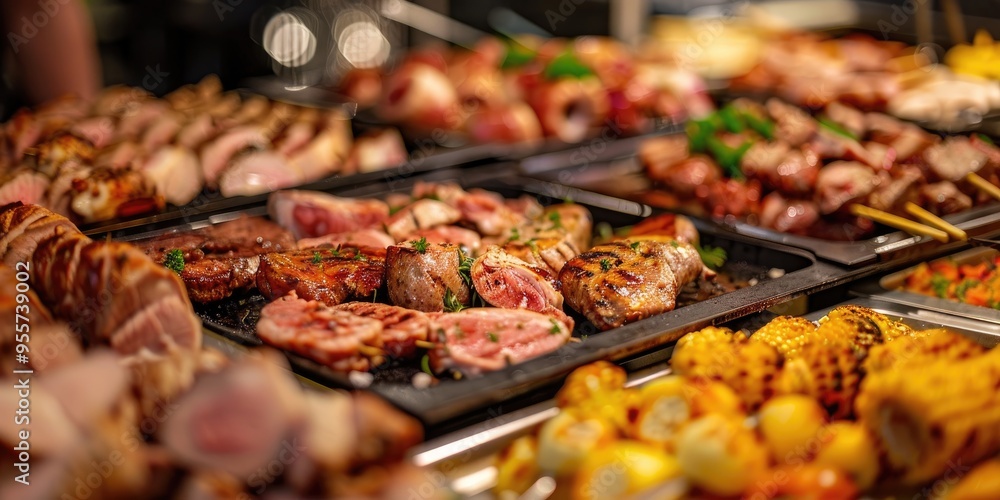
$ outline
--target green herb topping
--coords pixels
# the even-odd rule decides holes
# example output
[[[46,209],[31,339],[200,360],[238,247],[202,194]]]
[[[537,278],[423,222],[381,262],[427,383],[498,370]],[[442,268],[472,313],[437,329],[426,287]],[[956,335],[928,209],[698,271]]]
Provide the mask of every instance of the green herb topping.
[[[164,262],[164,266],[173,271],[179,275],[184,270],[185,264],[183,251],[179,249],[174,249],[167,252],[166,257]]]
[[[410,244],[418,253],[423,254],[427,251],[428,243],[425,237],[421,237],[420,239],[415,241],[411,241]]]

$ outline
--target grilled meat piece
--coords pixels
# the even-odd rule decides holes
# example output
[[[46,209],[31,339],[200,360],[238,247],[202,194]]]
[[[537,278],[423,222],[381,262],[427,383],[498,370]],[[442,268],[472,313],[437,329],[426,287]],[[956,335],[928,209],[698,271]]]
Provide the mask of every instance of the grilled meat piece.
[[[967,195],[961,192],[954,183],[945,181],[925,185],[920,188],[919,193],[921,203],[919,204],[937,215],[945,215],[960,212],[968,209],[972,207],[972,199]]]
[[[561,309],[563,302],[555,277],[546,269],[531,265],[507,253],[497,246],[491,246],[472,264],[470,274],[477,293],[487,302],[496,307],[512,309],[520,308],[544,313],[553,308]]]
[[[291,231],[297,239],[309,237],[315,237],[374,227],[383,222],[389,215],[389,205],[377,200],[340,198],[326,193],[295,190],[286,190],[271,194],[268,201],[268,212],[272,220]]]
[[[336,309],[347,311],[359,316],[375,319],[382,323],[382,330],[381,334],[384,351],[390,356],[399,358],[410,357],[414,355],[417,349],[416,342],[428,340],[430,318],[423,312],[385,304],[369,302],[350,302],[336,306]]]
[[[185,205],[193,200],[202,192],[203,184],[202,174],[197,157],[190,149],[174,145],[165,145],[154,152],[142,162],[141,172],[155,187],[157,192],[163,196],[166,202],[179,206]]]
[[[865,135],[867,123],[865,113],[853,107],[835,101],[828,104],[824,110],[824,114],[832,121],[840,125],[856,137],[862,137]]]
[[[225,197],[244,196],[252,196],[271,192],[303,184],[305,180],[297,169],[288,163],[284,157],[276,151],[264,149],[251,149],[242,151],[231,158],[226,168],[218,178],[218,185],[220,193]]]
[[[297,249],[297,245],[289,232],[277,224],[260,217],[240,217],[240,218],[193,231],[178,233],[168,233],[151,239],[135,242],[134,245],[142,249],[155,260],[162,263],[166,253],[174,249],[181,249],[185,254],[185,260],[189,261],[208,256],[227,257],[248,257],[270,252],[279,252]]]
[[[429,199],[419,199],[396,212],[385,221],[385,229],[397,241],[405,240],[419,230],[432,228],[437,226],[453,224],[461,220],[461,213],[450,205],[440,201]]]
[[[319,301],[331,306],[342,303],[351,298],[369,298],[382,287],[386,266],[386,249],[368,247],[352,248],[341,247],[323,250],[317,249],[265,254],[261,257],[256,279],[257,288],[268,300],[275,300],[293,291],[302,299]]]
[[[474,256],[479,254],[482,244],[482,240],[479,234],[474,231],[457,226],[439,226],[434,228],[419,230],[410,235],[409,240],[418,240],[423,237],[428,243],[454,244],[462,247],[469,254]]]
[[[64,233],[45,239],[34,252],[32,281],[43,301],[52,306],[54,314],[66,320],[91,343],[107,343],[124,356],[147,354],[164,355],[179,349],[198,350],[201,344],[201,326],[191,307],[184,285],[173,272],[155,263],[138,249],[128,244],[117,242],[93,242],[78,233]]]
[[[649,178],[672,192],[682,196],[703,196],[704,186],[715,184],[723,179],[722,169],[709,157],[702,155],[694,155],[668,165],[662,165],[644,162]]]
[[[571,332],[563,323],[546,315],[523,309],[471,308],[459,312],[433,315],[431,322],[431,339],[440,343],[440,347],[430,352],[431,368],[437,372],[452,368],[471,375],[501,369],[510,364],[514,364],[555,351],[569,340]]]
[[[247,125],[234,128],[223,133],[202,147],[200,153],[200,164],[207,187],[215,188],[222,174],[234,156],[239,152],[248,148],[255,148],[264,149],[270,142],[263,127]]]
[[[41,172],[51,177],[55,177],[62,169],[68,166],[89,165],[97,155],[93,145],[87,140],[70,133],[63,132],[55,135],[37,145],[35,151],[37,163],[36,168]]]
[[[524,240],[516,240],[508,241],[503,247],[504,251],[530,265],[547,269],[553,274],[557,274],[568,260],[578,255],[580,251],[566,233],[555,237],[536,237]]]
[[[988,155],[972,144],[967,137],[950,137],[939,143],[931,146],[924,150],[923,157],[934,176],[941,180],[955,182],[962,180],[968,173],[975,173],[987,165]]]
[[[387,247],[395,243],[395,240],[383,231],[376,229],[362,229],[340,233],[331,234],[314,238],[304,238],[298,241],[299,248],[305,249],[310,248],[328,246],[335,247],[340,245],[351,246],[363,246],[381,248]]]
[[[301,299],[293,291],[263,307],[257,326],[258,336],[267,343],[278,348],[290,351],[339,371],[367,371],[380,361],[377,356],[373,361],[363,353],[372,351],[366,347],[382,349],[382,321],[358,315],[348,311],[338,309],[319,301]]]
[[[29,262],[38,244],[42,241],[51,237],[60,231],[68,233],[79,233],[76,227],[66,218],[42,207],[37,205],[24,205],[19,202],[5,207],[0,207],[0,257],[5,264],[11,267],[16,266],[18,262]]]
[[[259,265],[259,256],[245,257],[209,257],[187,261],[183,269],[179,274],[185,285],[191,300],[200,303],[208,303],[218,301],[229,297],[235,293],[252,289],[256,284],[256,276]]]
[[[759,220],[760,226],[774,229],[781,232],[796,234],[807,234],[820,218],[818,205],[810,200],[792,199],[787,199],[777,192],[772,192],[763,198]]]
[[[567,262],[559,274],[563,295],[570,306],[585,316],[602,331],[675,309],[676,297],[683,286],[700,275],[704,267],[696,250],[689,244],[680,242],[636,241],[625,240],[596,246]]]
[[[634,241],[641,239],[657,239],[662,237],[698,245],[699,237],[697,229],[689,218],[681,215],[670,213],[665,213],[648,217],[636,224],[630,229],[625,237],[612,239],[630,239]]]
[[[117,217],[129,217],[142,214],[161,211],[165,205],[163,197],[156,192],[155,185],[138,171],[130,170],[114,170],[107,168],[95,168],[87,175],[73,180],[70,207],[73,214],[80,217],[84,223],[108,220]]]
[[[812,192],[821,166],[819,159],[813,152],[808,150],[790,150],[785,146],[776,146],[783,143],[758,143],[751,146],[744,158],[741,166],[747,176],[758,179],[764,184],[772,188],[791,195],[806,195]]]
[[[822,168],[819,173],[816,184],[817,195],[819,206],[823,214],[829,214],[837,211],[842,207],[867,196],[875,190],[882,181],[871,168],[858,162],[836,161]]]
[[[427,243],[424,247],[414,241],[391,246],[386,249],[385,272],[385,279],[389,297],[393,304],[403,307],[428,312],[442,312],[445,306],[445,298],[449,291],[457,303],[468,306],[471,296],[470,291],[459,269],[463,259],[463,253],[457,245]]]
[[[802,109],[798,107],[784,102],[775,98],[767,100],[766,107],[768,112],[776,122],[775,135],[777,139],[788,144],[793,147],[799,146],[809,140],[817,130],[818,126],[817,122]]]
[[[924,181],[924,177],[918,168],[910,166],[900,166],[893,170],[894,177],[881,183],[875,191],[868,197],[868,205],[875,209],[892,212],[899,211],[907,201],[913,201],[917,199],[919,185]]]
[[[0,167],[0,206],[20,201],[25,204],[33,204],[44,203],[46,196],[46,191],[50,183],[49,179],[42,174],[26,167],[15,168],[5,173],[3,167]]]

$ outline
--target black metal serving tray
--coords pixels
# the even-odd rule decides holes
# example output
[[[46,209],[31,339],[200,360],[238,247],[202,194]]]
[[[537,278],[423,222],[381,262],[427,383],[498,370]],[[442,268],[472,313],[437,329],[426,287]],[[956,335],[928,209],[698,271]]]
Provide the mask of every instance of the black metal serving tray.
[[[418,389],[411,384],[411,376],[419,371],[418,366],[392,366],[376,369],[368,389],[378,394],[432,426],[557,383],[576,367],[601,359],[621,360],[631,355],[673,342],[687,331],[759,311],[816,287],[819,278],[814,271],[815,259],[807,252],[767,242],[757,241],[695,220],[703,244],[724,248],[730,256],[722,272],[758,278],[759,283],[613,330],[599,332],[588,322],[577,315],[578,327],[573,334],[582,341],[569,344],[555,352],[491,373],[462,380],[443,380],[430,388]],[[509,197],[532,195],[544,204],[558,203],[568,198],[591,209],[596,222],[607,222],[615,228],[633,224],[655,212],[652,208],[637,203],[535,180],[524,179],[496,169],[480,168],[470,170],[434,172],[419,179],[425,181],[456,182],[467,188],[477,187],[497,192]],[[260,345],[255,333],[256,316],[265,301],[259,296],[251,296],[197,308],[207,328],[245,345]],[[356,387],[357,378],[338,373],[296,355],[289,354],[293,369],[307,378],[335,387]],[[355,197],[379,197],[394,192],[408,192],[416,179],[408,178],[399,181],[339,191],[337,195]],[[265,215],[266,207],[256,206],[177,228],[182,230],[205,226],[243,215]],[[769,279],[768,274],[774,269],[784,270],[783,276]],[[130,240],[143,239],[164,231],[130,236]]]
[[[652,187],[635,155],[642,138],[636,138],[607,148],[606,152],[600,155],[572,150],[526,158],[520,161],[521,172],[527,176],[582,188],[595,190],[640,201],[640,190]],[[731,231],[762,240],[808,250],[820,258],[848,266],[870,265],[876,262],[924,256],[930,251],[955,251],[966,245],[962,242],[940,243],[929,237],[913,236],[886,226],[877,225],[875,235],[865,240],[853,241],[835,241],[783,233],[760,227],[732,218],[713,221]],[[993,202],[942,218],[962,229],[971,237],[988,235],[1000,230],[1000,203]]]

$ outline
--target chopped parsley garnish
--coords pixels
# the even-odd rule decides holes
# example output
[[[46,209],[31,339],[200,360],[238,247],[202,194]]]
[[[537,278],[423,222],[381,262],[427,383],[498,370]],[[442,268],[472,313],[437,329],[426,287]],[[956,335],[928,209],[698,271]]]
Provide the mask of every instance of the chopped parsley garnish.
[[[444,303],[444,309],[449,312],[458,312],[462,310],[464,306],[458,299],[456,295],[452,292],[450,288],[446,288],[446,290],[443,301]]]
[[[679,248],[680,245],[679,244],[676,240],[670,240],[670,245],[674,248]]]
[[[555,211],[550,213],[547,218],[554,224],[550,229],[562,229],[561,214]]]
[[[573,204],[575,203],[571,195],[567,194],[562,200],[564,204]]]
[[[527,241],[526,244],[534,254],[538,252],[538,250],[535,237]]]
[[[318,251],[314,251],[313,254],[312,263],[314,264],[318,264],[320,263],[322,258],[320,252]]]
[[[858,137],[856,136],[846,128],[844,126],[825,117],[822,116],[817,119],[819,125],[838,135],[857,141]]]
[[[723,266],[729,256],[726,251],[719,247],[704,246],[696,245],[695,248],[706,267],[713,270],[717,270]],[[674,240],[671,242],[677,244]]]
[[[976,133],[977,137],[984,142],[990,145],[995,145],[994,141],[989,137],[981,133]]]
[[[369,260],[365,255],[361,253],[360,249],[358,249],[357,254],[354,256],[354,260],[359,261],[367,261]]]
[[[550,329],[549,328],[549,333],[550,335],[554,335],[559,334],[562,330],[562,328],[560,324],[557,320],[549,318],[552,325]]]
[[[418,240],[409,242],[411,245],[418,253],[423,254],[427,251],[428,243],[425,237],[422,237]]]
[[[941,274],[936,272],[931,279],[931,286],[935,294],[940,298],[945,298],[947,295],[948,289],[950,285],[950,280]]]
[[[638,246],[639,248],[640,242],[638,241],[634,241],[636,242],[633,242],[629,245],[632,250],[634,251],[638,251]]]
[[[600,264],[602,271],[607,271],[611,269],[612,265],[612,264],[611,260],[607,258],[604,258],[600,260]]]
[[[173,271],[179,275],[184,270],[185,264],[183,251],[179,249],[174,249],[167,252],[166,257],[164,262],[164,266]]]
[[[487,332],[486,335],[488,340],[495,343],[499,341],[499,336],[495,333],[491,332]]]
[[[506,242],[512,242],[517,241],[519,240],[521,236],[520,235],[519,228],[515,227],[513,228],[512,228],[510,232],[510,236],[507,240]]]
[[[339,244],[337,247],[331,249],[330,252],[332,256],[336,257],[340,257],[341,255],[341,248]]]

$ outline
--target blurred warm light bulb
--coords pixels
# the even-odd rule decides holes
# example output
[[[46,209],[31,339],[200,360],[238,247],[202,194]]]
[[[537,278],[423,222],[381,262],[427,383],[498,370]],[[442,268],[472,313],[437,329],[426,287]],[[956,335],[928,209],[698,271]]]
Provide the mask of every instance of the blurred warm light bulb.
[[[287,12],[282,12],[272,17],[267,23],[264,30],[263,45],[268,54],[277,62],[287,67],[299,67],[309,62],[315,55],[317,44],[316,37],[308,27],[295,15]]]
[[[365,68],[378,66],[385,62],[389,54],[390,44],[375,24],[369,21],[359,21],[346,26],[341,32],[337,41],[339,49],[347,61],[355,67]]]

